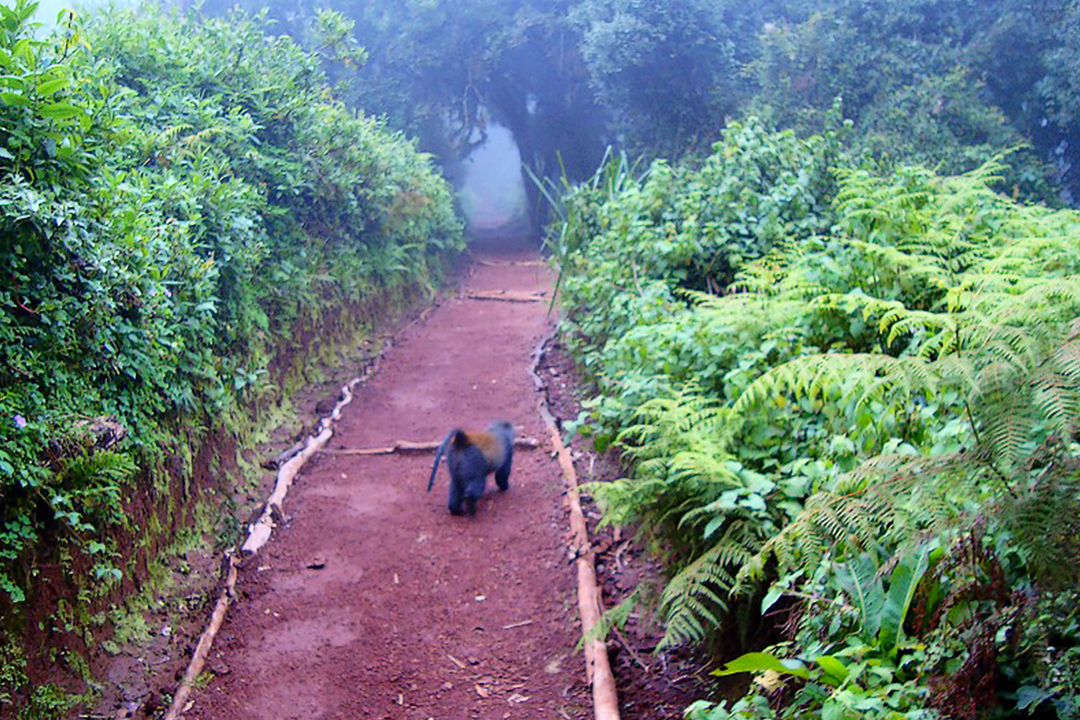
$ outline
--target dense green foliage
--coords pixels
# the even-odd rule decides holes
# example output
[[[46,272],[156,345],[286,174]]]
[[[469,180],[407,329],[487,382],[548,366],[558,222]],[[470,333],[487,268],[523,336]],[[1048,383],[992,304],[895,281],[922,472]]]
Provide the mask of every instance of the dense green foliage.
[[[359,72],[365,79],[351,88],[351,97],[362,107],[388,114],[394,121],[416,132],[447,161],[464,155],[485,140],[485,128],[492,118],[511,129],[527,164],[555,166],[557,152],[562,152],[570,172],[577,177],[589,174],[598,164],[602,150],[603,116],[589,92],[585,70],[574,52],[575,34],[565,15],[572,4],[562,0],[537,4],[486,0],[463,3],[432,3],[415,1],[387,3],[376,0],[359,0],[339,8],[358,21],[358,36],[372,52],[370,62]]]
[[[1005,169],[991,162],[966,175],[945,177],[915,166],[874,173],[837,154],[837,134],[800,139],[750,123],[731,126],[703,164],[673,168],[659,161],[641,179],[605,167],[600,176],[619,181],[587,183],[564,199],[566,221],[557,234],[568,338],[598,390],[579,426],[602,446],[615,441],[632,465],[625,480],[589,486],[611,523],[637,523],[667,557],[673,573],[659,600],[669,643],[704,640],[729,623],[751,633],[766,612],[786,618],[784,642],[731,663],[728,672],[763,672],[749,696],[731,709],[698,705],[692,717],[972,717],[993,705],[1007,712],[1040,706],[1072,718],[1080,708],[1077,515],[1080,493],[1080,214],[1015,203],[991,190]]]
[[[572,177],[587,177],[599,163],[606,143],[605,119],[588,84],[588,72],[576,50],[577,34],[568,16],[572,2],[527,3],[484,0],[457,2],[354,0],[333,6],[356,23],[355,34],[369,54],[365,66],[354,69],[338,65],[330,69],[346,99],[372,113],[385,114],[393,125],[419,136],[424,147],[440,157],[448,174],[454,174],[457,162],[485,140],[488,124],[493,120],[511,129],[526,164],[553,170],[561,161]],[[320,4],[308,0],[264,3],[260,0],[245,0],[241,4],[254,10],[267,5],[272,15],[295,37],[306,38]],[[225,13],[233,2],[211,1],[207,6]]]
[[[817,2],[814,13],[799,23],[769,22],[761,36],[761,54],[753,64],[759,87],[748,106],[777,125],[815,131],[821,128],[836,98],[843,98],[844,114],[855,123],[852,147],[885,161],[920,161],[952,173],[971,170],[1003,149],[1034,141],[1046,155],[1059,137],[1048,132],[1043,121],[1050,113],[1047,100],[1037,90],[1039,79],[1053,72],[1058,62],[1043,51],[1060,43],[1053,33],[1057,20],[1049,2],[1037,10],[1024,1],[954,2]],[[1046,171],[1037,156],[1022,155],[1008,175],[1011,189],[1044,199],[1052,196]],[[1058,128],[1068,134],[1075,131],[1063,122]]]
[[[700,142],[715,139],[726,115],[734,114],[747,93],[741,67],[756,57],[757,35],[770,5],[726,0],[689,0],[682,2],[652,2],[637,0],[586,0],[575,5],[569,14],[574,26],[580,33],[580,52],[597,100],[612,113],[612,126],[630,145],[657,154],[677,157]]]
[[[191,455],[214,427],[245,433],[248,409],[280,399],[283,372],[325,347],[346,341],[379,307],[391,307],[430,290],[451,254],[461,248],[461,232],[447,185],[408,140],[335,100],[320,70],[321,59],[284,37],[268,36],[265,18],[239,15],[208,21],[153,9],[109,10],[80,22],[68,15],[55,36],[39,41],[29,33],[34,3],[21,2],[13,9],[0,6],[0,267],[0,586],[7,602],[21,603],[33,585],[39,546],[92,559],[95,591],[104,592],[121,574],[116,535],[131,524],[125,500],[149,496],[151,506],[190,492]],[[126,439],[94,432],[102,417],[126,430]]]

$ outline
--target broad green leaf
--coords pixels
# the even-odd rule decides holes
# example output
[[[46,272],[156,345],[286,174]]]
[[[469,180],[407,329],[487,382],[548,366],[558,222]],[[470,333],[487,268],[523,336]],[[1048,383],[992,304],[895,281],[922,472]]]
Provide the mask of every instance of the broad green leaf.
[[[55,120],[60,121],[68,120],[83,113],[82,108],[65,101],[47,104],[43,106],[38,110],[42,116]]]
[[[69,81],[65,76],[43,82],[37,85],[36,90],[39,95],[44,96],[51,96],[68,85]]]
[[[13,106],[26,107],[30,105],[30,101],[24,96],[18,93],[6,92],[0,92],[0,99],[6,104]]]
[[[22,76],[16,75],[0,75],[0,85],[17,90],[25,90],[27,87],[27,82]]]
[[[893,571],[887,600],[882,610],[882,617],[879,641],[883,649],[890,653],[894,652],[903,635],[903,626],[917,587],[929,565],[929,549],[924,547],[919,549],[915,558],[908,557],[903,559]]]
[[[877,565],[865,554],[852,559],[846,563],[836,566],[837,577],[845,591],[859,610],[861,619],[860,634],[869,641],[878,635],[882,619],[882,608],[886,599],[881,580],[877,575]]]
[[[29,39],[23,39],[16,43],[12,51],[12,56],[22,61],[26,66],[32,70],[36,67],[35,59],[32,51],[32,47]]]
[[[726,515],[720,515],[713,518],[706,526],[703,532],[704,538],[708,539],[719,529],[726,523],[728,519]]]
[[[35,1],[26,4],[23,8],[21,19],[25,21],[33,16],[39,6],[39,2]]]
[[[848,668],[838,659],[832,656],[824,655],[817,657],[815,660],[822,668],[829,677],[835,680],[837,684],[841,683],[847,679],[848,673]]]
[[[727,663],[723,669],[713,671],[712,675],[723,676],[745,672],[767,671],[769,670],[784,674],[788,674],[805,679],[809,677],[809,672],[802,663],[796,660],[788,660],[779,658],[769,653],[756,652],[745,654]]]
[[[784,592],[783,588],[773,587],[766,594],[762,600],[761,605],[761,614],[763,615],[783,596]]]
[[[821,714],[822,720],[846,720],[847,714],[846,708],[841,704],[837,702],[828,702],[822,707]]]
[[[1017,692],[1017,710],[1024,710],[1033,709],[1053,695],[1041,688],[1030,685],[1026,685],[1019,688]]]

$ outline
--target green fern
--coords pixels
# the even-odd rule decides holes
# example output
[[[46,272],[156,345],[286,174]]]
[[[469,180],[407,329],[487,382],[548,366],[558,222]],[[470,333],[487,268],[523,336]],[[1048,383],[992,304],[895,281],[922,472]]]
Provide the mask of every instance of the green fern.
[[[687,642],[699,642],[709,635],[713,628],[719,626],[723,615],[729,608],[728,599],[736,585],[735,572],[754,556],[753,549],[763,541],[764,528],[759,524],[740,520],[730,523],[721,538],[704,553],[671,579],[661,595],[660,610],[666,622],[666,631],[659,648]]]
[[[925,169],[907,168],[886,179],[861,171],[842,171],[835,236],[783,244],[741,270],[724,296],[683,290],[701,343],[739,341],[747,358],[642,406],[617,438],[634,464],[633,476],[612,484],[591,486],[611,522],[640,522],[669,549],[675,571],[659,603],[668,626],[665,644],[702,640],[774,572],[812,575],[826,564],[867,556],[883,571],[934,537],[945,547],[983,516],[1014,524],[1019,538],[1032,538],[1049,531],[1035,516],[1049,507],[1070,509],[1077,495],[1058,469],[1033,482],[1031,466],[1054,438],[1064,438],[1046,467],[1063,468],[1077,451],[1070,443],[1080,423],[1080,214],[1017,205],[988,188],[1003,166],[994,161],[965,176],[944,179]],[[831,469],[813,485],[801,506],[777,490],[792,463],[811,461]],[[790,422],[806,435],[781,445],[755,439],[763,424]],[[853,444],[850,458],[840,460],[821,447],[832,438]],[[727,400],[709,393],[723,387]]]

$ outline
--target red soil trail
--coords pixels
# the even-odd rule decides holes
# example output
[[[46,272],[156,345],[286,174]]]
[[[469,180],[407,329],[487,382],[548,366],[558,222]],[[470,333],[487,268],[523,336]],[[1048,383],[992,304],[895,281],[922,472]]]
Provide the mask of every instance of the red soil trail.
[[[576,619],[573,566],[566,563],[566,523],[559,466],[544,450],[518,450],[508,493],[497,493],[492,480],[474,518],[451,517],[446,508],[448,477],[442,466],[433,492],[425,493],[433,455],[358,456],[321,454],[304,468],[284,505],[292,523],[279,530],[257,559],[241,572],[239,601],[230,612],[207,665],[214,678],[196,692],[187,718],[584,718],[590,714]],[[493,419],[510,419],[524,436],[546,438],[528,371],[531,351],[547,327],[547,303],[507,303],[454,298],[402,334],[386,356],[381,369],[346,409],[328,449],[357,448],[439,438],[453,425],[480,429]],[[551,278],[543,266],[478,264],[465,289],[525,293],[551,289]],[[537,259],[533,253],[498,258],[500,262]],[[324,560],[322,570],[307,567]]]

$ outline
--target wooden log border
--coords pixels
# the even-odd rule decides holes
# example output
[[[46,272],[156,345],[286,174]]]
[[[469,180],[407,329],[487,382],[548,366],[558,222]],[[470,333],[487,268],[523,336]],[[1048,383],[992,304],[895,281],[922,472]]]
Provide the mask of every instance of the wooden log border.
[[[528,293],[502,293],[478,292],[470,291],[463,295],[466,299],[484,301],[523,303],[538,303],[550,300],[542,294]]]
[[[534,384],[539,393],[538,408],[548,430],[564,476],[572,535],[570,548],[576,564],[579,613],[581,618],[587,680],[591,688],[595,720],[619,720],[618,697],[605,642],[592,633],[602,616],[602,606],[588,534],[587,526],[581,507],[577,476],[569,449],[563,444],[557,424],[547,402],[546,386],[539,374],[539,368],[546,346],[555,334],[553,329],[543,337],[533,352],[533,362],[530,372]]]

